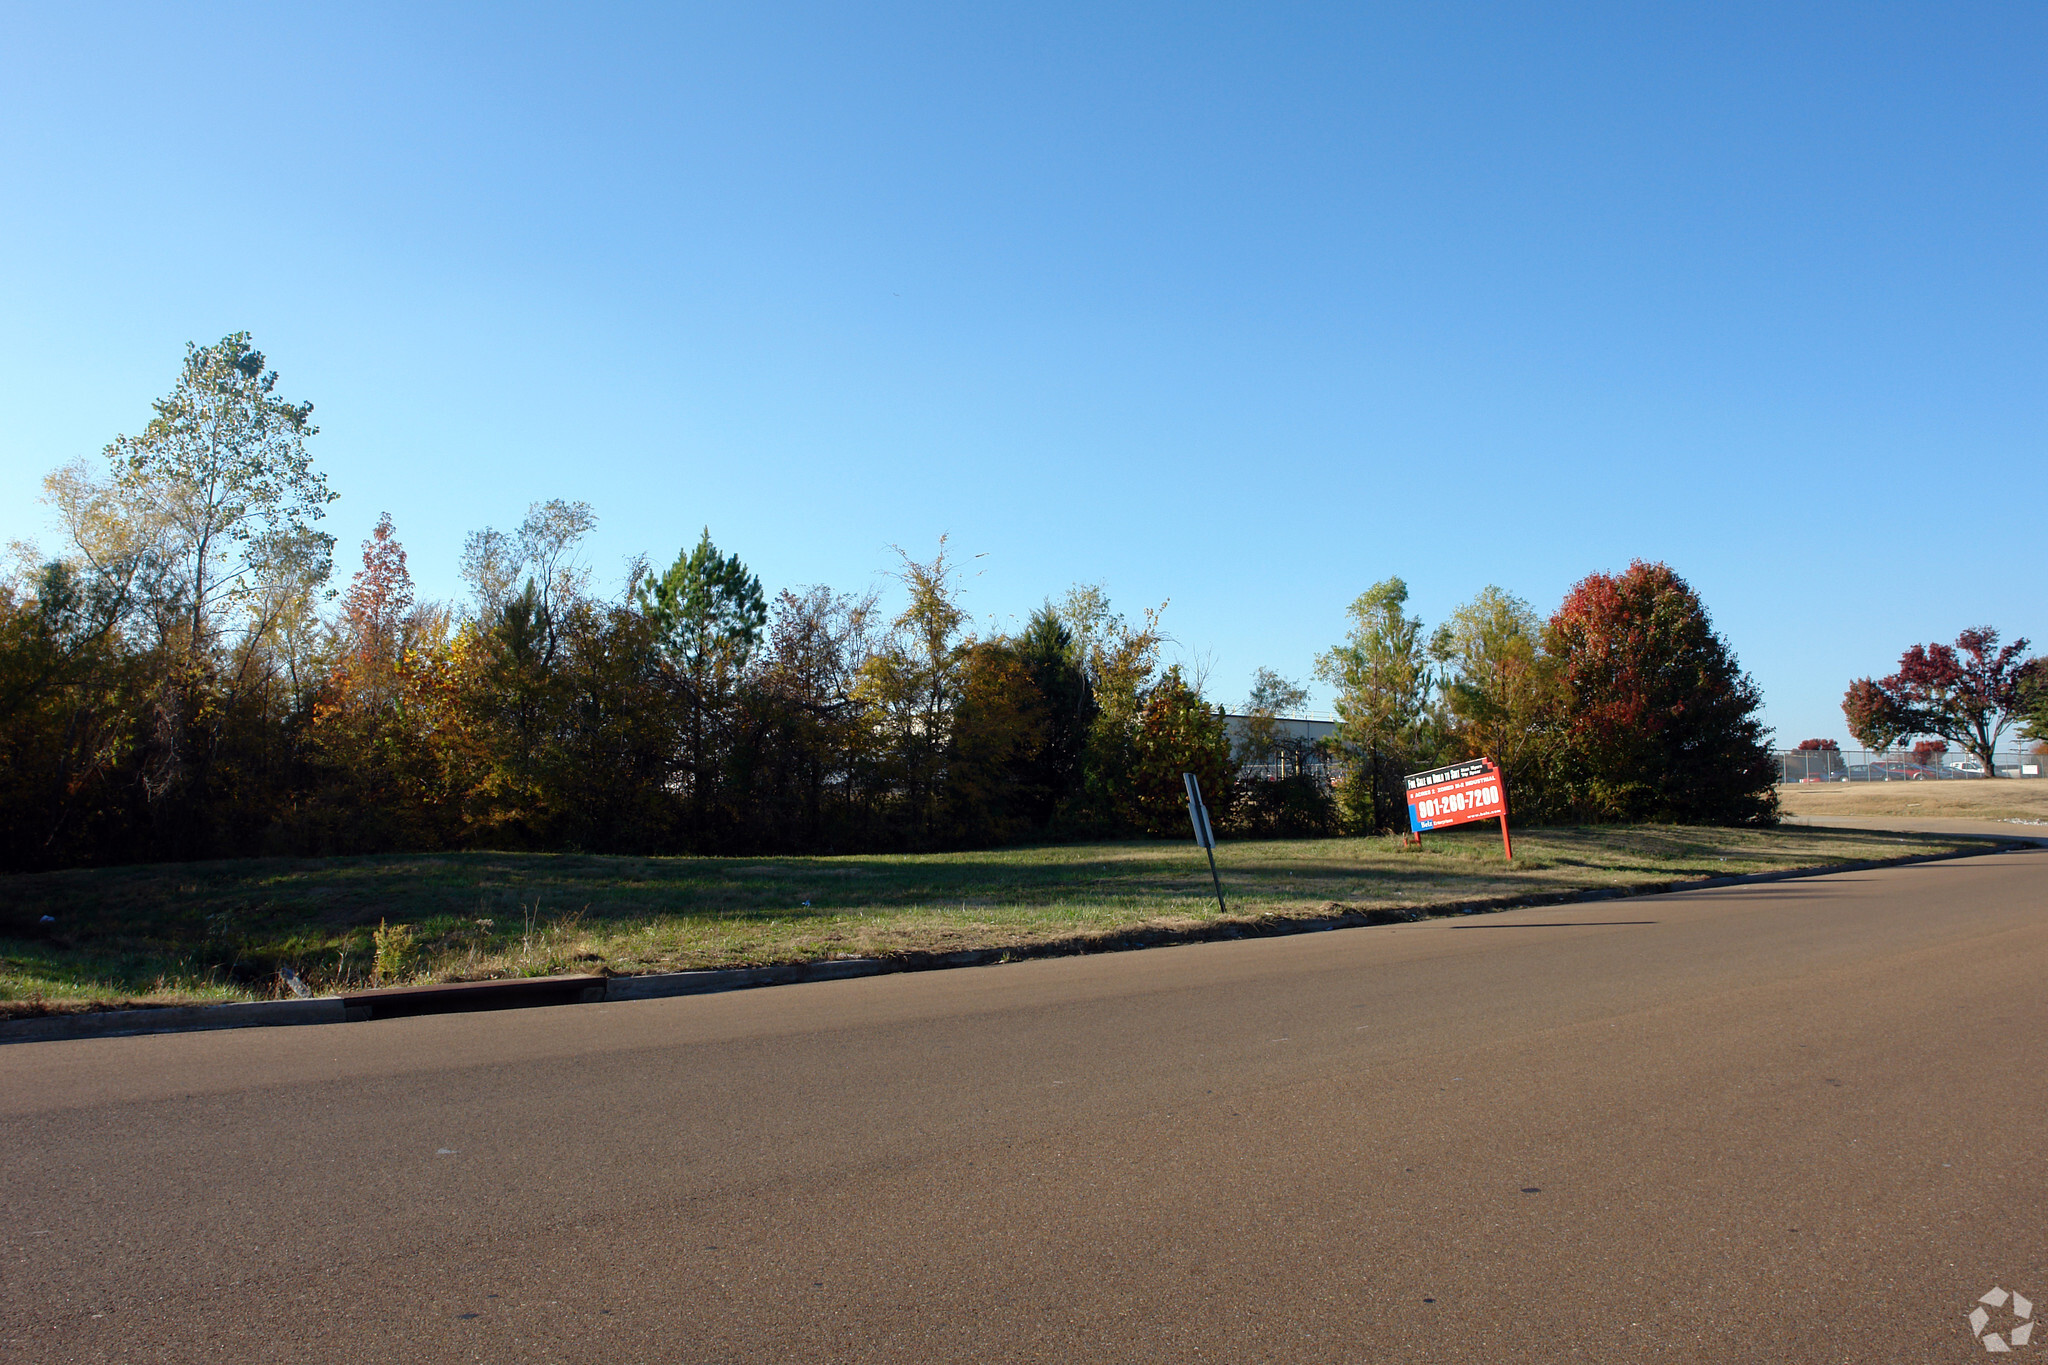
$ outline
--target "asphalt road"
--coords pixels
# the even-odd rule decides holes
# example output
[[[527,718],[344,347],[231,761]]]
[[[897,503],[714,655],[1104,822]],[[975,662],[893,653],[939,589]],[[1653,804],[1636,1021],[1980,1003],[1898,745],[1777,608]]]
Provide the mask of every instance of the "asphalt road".
[[[2048,842],[2048,824],[2010,820],[1992,820],[1946,817],[1930,817],[1886,815],[1792,815],[1785,818],[1787,824],[1817,826],[1868,831],[1908,829],[1931,834],[1984,835],[2001,839]]]
[[[1994,1283],[2047,1305],[2048,849],[1825,878],[1388,927],[646,1002],[346,1025],[0,1047],[0,1356],[9,1361],[1901,1361],[1981,1359],[1965,1315]]]

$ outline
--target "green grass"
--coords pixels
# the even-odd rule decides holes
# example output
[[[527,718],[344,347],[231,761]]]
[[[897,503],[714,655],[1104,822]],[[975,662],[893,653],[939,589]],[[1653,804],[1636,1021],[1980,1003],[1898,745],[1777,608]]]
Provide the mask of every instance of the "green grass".
[[[1201,852],[1187,842],[1130,842],[947,854],[756,858],[654,858],[488,853],[219,861],[0,877],[0,1016],[113,1006],[272,998],[284,993],[277,968],[289,964],[319,993],[378,980],[457,980],[581,970],[626,973],[1063,944],[1080,948],[1140,929],[1179,928],[1221,921]],[[1650,826],[1529,830],[1516,836],[1516,862],[1503,863],[1497,831],[1488,826],[1430,835],[1423,851],[1404,851],[1395,837],[1229,843],[1217,851],[1232,922],[1323,917],[1331,908],[1421,907],[1481,899],[1660,884],[1689,878],[1804,867],[1967,846],[1970,840],[1821,829],[1740,830]],[[372,937],[382,923],[411,926],[410,960],[387,953],[380,973]]]

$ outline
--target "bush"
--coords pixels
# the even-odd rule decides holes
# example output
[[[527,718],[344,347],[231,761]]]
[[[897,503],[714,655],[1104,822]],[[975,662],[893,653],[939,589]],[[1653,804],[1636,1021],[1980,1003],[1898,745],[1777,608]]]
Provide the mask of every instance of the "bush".
[[[1229,813],[1229,823],[1234,832],[1243,836],[1284,838],[1325,837],[1337,834],[1339,825],[1338,809],[1332,792],[1317,777],[1304,773],[1294,773],[1279,778],[1239,781]]]

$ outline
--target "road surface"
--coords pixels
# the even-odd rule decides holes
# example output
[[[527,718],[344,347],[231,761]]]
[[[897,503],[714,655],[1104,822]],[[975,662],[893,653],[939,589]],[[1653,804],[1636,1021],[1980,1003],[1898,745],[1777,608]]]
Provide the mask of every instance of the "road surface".
[[[2048,1305],[2048,849],[1823,878],[1385,927],[679,999],[339,1026],[29,1044],[0,1048],[0,1359],[30,1361],[1875,1361],[1981,1359],[1966,1314],[1994,1284]]]

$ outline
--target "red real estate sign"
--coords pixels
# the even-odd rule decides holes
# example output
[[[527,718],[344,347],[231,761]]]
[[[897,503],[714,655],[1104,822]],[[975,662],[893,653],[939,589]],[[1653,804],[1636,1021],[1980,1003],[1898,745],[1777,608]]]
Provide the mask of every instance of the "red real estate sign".
[[[1482,758],[1406,776],[1405,783],[1411,830],[1419,837],[1422,832],[1480,820],[1500,819],[1505,851],[1512,856],[1507,830],[1503,784],[1497,767],[1489,760]]]
[[[1499,772],[1489,760],[1483,758],[1406,776],[1406,796],[1412,830],[1419,832],[1504,815],[1505,807]]]

